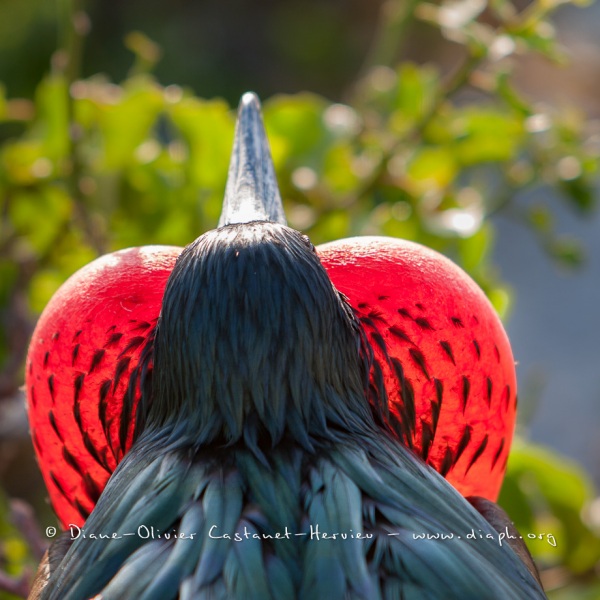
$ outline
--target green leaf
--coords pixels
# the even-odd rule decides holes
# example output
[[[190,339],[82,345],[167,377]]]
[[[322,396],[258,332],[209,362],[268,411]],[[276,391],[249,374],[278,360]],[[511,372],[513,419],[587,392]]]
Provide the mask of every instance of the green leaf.
[[[496,75],[496,90],[498,94],[507,104],[510,108],[526,117],[530,116],[533,112],[533,108],[521,95],[515,88],[513,84],[510,71],[499,70]]]
[[[547,590],[548,600],[597,600],[600,596],[600,583],[596,582],[592,580],[588,583],[576,583],[554,590]]]
[[[455,135],[454,149],[457,159],[462,165],[467,166],[489,162],[504,162],[515,159],[517,154],[524,139],[524,129],[521,117],[492,108],[478,107],[469,107],[456,112],[449,126]]]
[[[509,314],[511,308],[514,295],[509,287],[497,285],[493,287],[484,289],[492,305],[502,320],[506,320]]]
[[[31,186],[48,177],[52,174],[53,164],[44,154],[43,144],[37,140],[18,139],[7,143],[0,149],[0,178],[10,185],[18,186]]]
[[[429,66],[420,67],[412,63],[402,63],[397,72],[397,85],[394,91],[393,106],[393,111],[390,117],[389,125],[396,133],[401,134],[407,130],[423,116],[429,108],[439,85],[439,77],[437,71]]]
[[[35,563],[27,544],[20,533],[10,521],[10,512],[9,501],[1,487],[0,489],[0,564],[3,571],[11,577],[18,577],[22,575],[25,567],[31,569]],[[17,598],[7,594],[3,596],[0,592],[0,597],[8,599]]]
[[[160,47],[147,36],[143,33],[139,31],[133,31],[126,35],[125,40],[126,47],[133,52],[136,58],[136,64],[134,68],[134,73],[140,73],[149,72],[156,64],[160,59],[162,53]]]
[[[552,212],[544,204],[538,203],[531,207],[528,213],[528,219],[531,225],[541,234],[548,234],[552,232],[554,225],[554,218]]]
[[[598,201],[596,188],[597,182],[590,181],[585,177],[580,176],[575,178],[564,181],[561,186],[570,204],[582,215],[590,215],[597,205]]]
[[[4,85],[0,82],[0,121],[6,120],[7,116],[7,107],[6,90]]]
[[[49,77],[42,81],[36,92],[36,107],[38,111],[34,125],[34,129],[41,141],[44,155],[55,162],[66,158],[70,148],[69,134],[70,130],[69,123],[69,94],[68,85],[64,77],[56,75]]]
[[[336,210],[321,215],[315,225],[310,231],[311,240],[316,244],[337,239],[348,237],[350,234],[350,225],[351,225],[349,213],[345,210]]]
[[[516,440],[509,458],[506,477],[499,501],[514,521],[527,543],[535,558],[549,565],[564,563],[574,572],[584,572],[592,567],[600,558],[600,539],[582,520],[582,512],[594,497],[593,486],[584,471],[578,466],[547,448]],[[554,537],[556,545],[551,545],[549,535]]]
[[[557,46],[553,27],[549,22],[540,20],[528,23],[526,27],[516,30],[512,32],[516,40],[520,42],[528,49],[539,53],[558,64],[564,64],[567,62],[565,53]]]
[[[482,265],[486,259],[493,244],[493,229],[491,223],[485,223],[475,234],[469,237],[460,239],[458,242],[459,253],[462,266],[469,272],[473,272]]]
[[[160,112],[164,105],[164,100],[162,92],[151,79],[144,77],[139,77],[128,81],[126,86],[122,88],[118,94],[113,94],[114,100],[101,102],[97,99],[97,116],[99,129],[102,136],[103,148],[102,168],[111,171],[115,171],[127,167],[133,163],[135,150],[148,136],[157,119]]]
[[[356,188],[359,180],[354,167],[355,157],[351,146],[346,143],[340,143],[330,147],[325,157],[324,164],[324,181],[333,192],[337,194],[349,193]]]
[[[185,163],[187,181],[197,189],[209,190],[222,198],[224,191],[231,148],[233,139],[234,123],[233,115],[228,105],[222,100],[207,101],[195,98],[186,98],[168,107],[168,114],[184,139],[189,152],[189,158]],[[220,203],[213,199],[209,208],[204,208],[204,213],[217,219],[220,209]]]
[[[305,93],[292,96],[276,96],[264,104],[264,118],[274,160],[277,168],[289,161],[293,167],[304,165],[315,168],[319,166],[327,149],[328,144],[332,139],[332,132],[328,130],[323,119],[323,115],[328,105],[324,99],[312,94]]]
[[[22,191],[15,194],[9,205],[9,218],[16,233],[22,237],[28,248],[39,257],[45,255],[56,242],[70,217],[72,208],[71,200],[62,189],[56,186],[44,186],[35,191]],[[45,215],[42,220],[39,215]]]
[[[40,314],[54,293],[55,293],[65,280],[64,275],[55,269],[49,269],[43,270],[39,269],[33,276],[30,284],[29,293],[29,303],[31,310],[35,313]]]
[[[4,312],[7,308],[7,304],[11,295],[12,290],[17,280],[19,272],[18,266],[15,261],[4,259],[0,259],[0,314]],[[0,327],[0,366],[4,365],[10,354],[10,335],[7,331],[7,327]]]
[[[415,156],[409,163],[407,173],[407,180],[408,188],[416,195],[423,194],[431,190],[437,190],[445,188],[453,181],[457,174],[458,168],[454,153],[448,147],[439,147],[427,146],[418,150]]]
[[[582,266],[586,259],[585,252],[581,243],[578,239],[565,235],[549,240],[546,246],[552,257],[558,261],[562,265],[568,268],[578,268]]]

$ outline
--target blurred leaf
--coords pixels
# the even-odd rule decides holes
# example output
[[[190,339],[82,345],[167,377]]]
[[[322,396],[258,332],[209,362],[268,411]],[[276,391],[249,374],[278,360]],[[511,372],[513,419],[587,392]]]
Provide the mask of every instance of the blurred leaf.
[[[99,129],[103,140],[103,167],[110,171],[127,167],[132,163],[135,149],[142,143],[149,134],[164,104],[163,96],[158,87],[151,79],[143,77],[128,80],[127,84],[113,103],[97,103]]]
[[[577,177],[563,182],[562,187],[571,205],[584,215],[590,215],[593,210],[598,205],[598,192],[594,189],[595,184],[583,177]]]
[[[143,33],[139,31],[132,31],[125,38],[125,44],[127,48],[133,52],[136,57],[136,65],[133,71],[137,74],[150,71],[160,59],[162,53],[160,47],[147,36]]]
[[[181,101],[176,103],[169,107],[169,115],[189,145],[191,165],[190,173],[194,182],[200,185],[214,185],[218,181],[222,181],[227,171],[227,161],[222,158],[228,157],[233,139],[233,130],[234,122],[230,107],[224,102],[219,100],[209,101],[193,98],[185,98]]]
[[[34,275],[31,282],[29,302],[31,309],[37,313],[41,313],[51,297],[55,293],[65,280],[64,275],[55,269],[44,270],[40,269]]]
[[[523,536],[536,560],[548,565],[564,563],[576,574],[591,569],[600,559],[600,539],[582,520],[582,511],[594,497],[593,487],[587,475],[576,465],[546,448],[515,440],[509,459],[505,482],[498,503],[504,507]],[[555,545],[551,544],[550,534],[554,537]]]
[[[186,98],[168,107],[168,113],[187,145],[189,152],[189,158],[185,163],[187,181],[197,189],[209,190],[209,197],[202,199],[207,203],[210,197],[210,205],[202,210],[216,221],[220,211],[220,201],[224,192],[224,187],[233,137],[234,121],[229,106],[221,100],[207,101],[194,98]]]
[[[458,160],[465,166],[487,162],[505,162],[515,158],[523,139],[523,126],[520,118],[514,115],[491,108],[479,107],[469,107],[457,112],[449,126],[455,137],[454,149]]]
[[[269,100],[264,107],[264,119],[271,146],[274,161],[278,168],[289,161],[293,166],[307,165],[313,167],[317,167],[323,159],[331,134],[328,130],[323,119],[323,115],[327,104],[322,98],[312,94],[300,94],[295,96],[277,96]]]
[[[444,188],[450,184],[456,176],[458,171],[458,166],[456,162],[455,155],[449,148],[431,146],[420,149],[409,164],[407,173],[409,186],[412,192],[416,194],[421,194],[431,190],[436,190]]]
[[[473,235],[459,240],[459,252],[462,266],[469,272],[475,271],[486,259],[491,248],[493,240],[493,230],[491,224],[486,223]]]
[[[10,512],[9,503],[1,487],[0,490],[0,568],[8,575],[12,577],[18,577],[22,575],[25,568],[32,568],[34,561],[28,546],[21,534],[10,521]],[[17,597],[6,593],[0,592],[0,597],[4,600],[17,600]]]
[[[463,29],[477,18],[485,8],[486,4],[485,0],[445,0],[438,6],[427,3],[422,3],[417,10],[417,14],[422,18],[438,25],[441,29],[446,31],[448,35],[453,36],[450,32]]]
[[[503,322],[508,318],[514,295],[508,287],[504,286],[497,286],[489,288],[485,287],[485,291],[492,305]]]
[[[543,204],[536,204],[529,209],[528,218],[530,223],[537,231],[543,234],[548,234],[553,230],[554,222],[554,218],[551,211]]]
[[[547,591],[548,600],[597,600],[600,596],[600,582],[592,580],[589,584],[581,583],[577,583],[569,586],[563,589],[551,590]]]
[[[508,106],[516,112],[526,117],[530,116],[532,112],[532,108],[530,105],[515,88],[511,79],[511,75],[510,71],[503,70],[499,70],[496,74],[495,80],[496,90],[500,98],[506,102]]]
[[[18,275],[18,267],[15,261],[9,260],[4,258],[0,258],[0,305],[4,305],[8,300],[12,288]],[[0,329],[0,335],[2,332]]]
[[[51,174],[52,166],[48,159],[44,155],[42,142],[35,140],[30,141],[21,139],[20,140],[7,142],[0,150],[0,175],[2,179],[11,185],[20,186],[30,186],[47,177]]]
[[[36,106],[38,111],[34,125],[42,142],[43,155],[53,161],[58,161],[67,157],[70,147],[69,137],[70,131],[68,109],[68,86],[66,80],[60,76],[53,76],[45,79],[37,89],[36,98]]]
[[[556,259],[559,263],[568,268],[579,268],[585,261],[585,253],[581,242],[573,237],[564,236],[551,239],[547,244],[547,248],[551,256]]]
[[[511,31],[515,38],[527,47],[529,50],[537,52],[559,64],[564,64],[566,61],[566,57],[563,51],[557,46],[555,36],[554,28],[549,22],[542,20],[537,20],[528,23],[523,27]]]
[[[381,225],[381,233],[386,235],[408,240],[415,240],[419,239],[419,226],[414,217],[412,218],[400,220],[394,218],[392,213],[392,217]]]
[[[439,84],[439,78],[436,70],[429,66],[420,67],[412,63],[402,63],[398,69],[396,78],[397,84],[394,89],[393,104],[393,111],[390,118],[390,126],[396,133],[401,134],[409,129],[412,125],[420,120],[429,108]]]
[[[62,189],[55,186],[44,186],[33,192],[29,191],[23,191],[15,195],[9,206],[9,217],[15,231],[27,245],[38,257],[43,256],[56,241],[71,214],[71,202]],[[38,218],[40,214],[44,215],[43,219]]]
[[[0,83],[0,122],[7,118],[7,103],[5,86]]]
[[[347,237],[351,234],[350,227],[350,218],[348,212],[344,210],[340,210],[325,213],[310,231],[311,239],[317,244],[330,239],[339,239]]]
[[[342,143],[333,145],[327,153],[324,162],[324,181],[333,192],[338,194],[349,193],[356,188],[359,179],[353,166],[355,159],[354,154],[350,145]]]
[[[0,317],[8,312],[6,307],[18,276],[18,267],[15,261],[0,258]],[[11,350],[9,343],[7,328],[4,326],[0,328],[0,366],[4,365],[5,361],[9,358]]]

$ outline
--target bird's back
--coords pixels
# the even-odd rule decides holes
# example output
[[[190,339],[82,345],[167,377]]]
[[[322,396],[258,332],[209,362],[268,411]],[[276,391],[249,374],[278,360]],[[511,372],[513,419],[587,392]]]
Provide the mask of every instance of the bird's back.
[[[257,455],[243,446],[195,451],[178,444],[170,447],[164,432],[141,439],[111,479],[97,507],[40,598],[82,600],[101,593],[103,600],[122,598],[223,598],[231,599],[302,598],[347,599],[405,598],[516,599],[545,597],[533,577],[495,530],[445,481],[406,450],[377,431],[365,436],[360,446],[341,435],[311,453],[285,441],[266,455]]]

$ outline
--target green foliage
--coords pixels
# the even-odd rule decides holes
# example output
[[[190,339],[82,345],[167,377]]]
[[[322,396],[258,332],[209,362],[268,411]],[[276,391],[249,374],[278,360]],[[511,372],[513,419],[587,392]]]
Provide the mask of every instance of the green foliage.
[[[6,576],[15,582],[19,582],[23,577],[28,578],[30,573],[36,568],[35,562],[28,544],[16,527],[11,523],[9,503],[2,490],[0,488],[0,568]],[[18,600],[21,596],[0,590],[0,600]]]
[[[381,27],[365,69],[342,105],[312,93],[270,97],[264,101],[264,118],[290,225],[309,234],[314,243],[360,234],[397,236],[417,241],[450,255],[480,283],[501,315],[506,315],[512,296],[489,260],[495,232],[490,216],[502,210],[519,216],[557,263],[574,268],[585,259],[576,240],[556,236],[552,212],[545,200],[523,208],[523,193],[538,189],[557,193],[578,215],[587,216],[595,207],[599,152],[587,139],[587,122],[581,114],[534,105],[514,86],[514,61],[535,52],[557,62],[565,61],[550,21],[554,9],[570,0],[536,0],[520,11],[511,1],[449,0],[436,4],[395,0],[384,3]],[[120,248],[146,244],[185,245],[218,221],[233,133],[234,109],[225,100],[199,97],[184,87],[162,84],[150,74],[162,50],[142,33],[132,32],[124,42],[135,58],[128,78],[117,84],[99,73],[82,79],[77,72],[84,31],[80,12],[65,15],[62,46],[32,98],[17,98],[0,85],[0,319],[0,372],[10,367],[17,387],[22,378],[13,363],[22,364],[24,344],[7,332],[17,305],[26,297],[31,323],[64,279],[97,255]],[[525,534],[554,533],[557,546],[531,539],[530,549],[545,568],[561,568],[567,584],[553,598],[594,597],[600,592],[586,580],[600,560],[600,541],[580,515],[594,495],[583,473],[543,449],[519,445],[512,454],[501,501]],[[447,75],[436,66],[396,58],[410,24],[427,36],[440,35],[459,50],[459,64]],[[321,43],[332,46],[324,33]]]
[[[444,80],[433,66],[402,62],[396,67],[376,65],[358,82],[353,100],[344,106],[312,94],[270,98],[265,104],[265,119],[291,224],[308,232],[316,242],[361,233],[395,235],[415,239],[453,256],[479,281],[501,312],[507,309],[509,294],[496,277],[487,257],[494,231],[485,218],[509,202],[524,188],[553,184],[578,211],[586,213],[595,203],[591,188],[598,164],[582,143],[582,121],[536,111],[512,89],[509,62],[502,62],[533,36],[533,24],[547,14],[547,4],[519,15],[504,2],[494,7],[500,19],[495,29],[476,20],[482,4],[466,1],[456,4],[418,5],[416,14],[440,27],[445,36],[463,44],[471,53],[453,76]],[[126,39],[136,58],[132,77],[117,85],[100,76],[69,82],[69,73],[57,69],[40,83],[32,104],[23,112],[23,100],[3,100],[1,119],[22,121],[23,133],[6,140],[0,149],[0,189],[5,210],[2,228],[9,252],[37,264],[28,287],[32,310],[39,311],[62,279],[98,252],[151,242],[184,245],[217,221],[233,127],[233,110],[222,100],[204,100],[174,85],[163,87],[147,73],[160,51],[139,32]],[[528,219],[551,255],[570,266],[581,262],[581,251],[572,240],[555,239],[549,218],[541,218],[543,206]],[[486,93],[484,101],[456,103],[453,98],[469,86]]]
[[[541,569],[559,569],[558,588],[556,598],[568,597],[559,589],[572,577],[593,578],[594,569],[600,562],[600,521],[597,508],[593,512],[594,490],[588,476],[576,465],[546,448],[516,440],[510,454],[506,476],[499,502],[512,518]]]

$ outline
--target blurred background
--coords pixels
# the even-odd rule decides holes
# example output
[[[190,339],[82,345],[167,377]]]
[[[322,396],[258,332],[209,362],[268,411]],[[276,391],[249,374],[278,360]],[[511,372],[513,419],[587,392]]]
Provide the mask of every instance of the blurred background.
[[[600,503],[596,498],[600,475],[600,361],[596,335],[600,330],[600,219],[598,212],[600,131],[600,4],[565,0],[513,1],[326,0],[190,1],[0,0],[0,571],[0,587],[23,589],[41,545],[22,506],[11,509],[10,499],[22,498],[34,507],[41,527],[55,523],[34,459],[28,435],[22,391],[25,351],[35,320],[54,291],[73,272],[103,252],[146,243],[185,244],[217,223],[233,131],[233,108],[244,91],[254,90],[263,98],[266,124],[290,223],[309,234],[315,243],[358,234],[385,234],[416,240],[447,254],[465,268],[484,289],[505,322],[518,364],[520,408],[518,434],[500,501],[523,532],[552,531],[558,542],[555,548],[540,540],[529,540],[551,598],[599,598]]]

